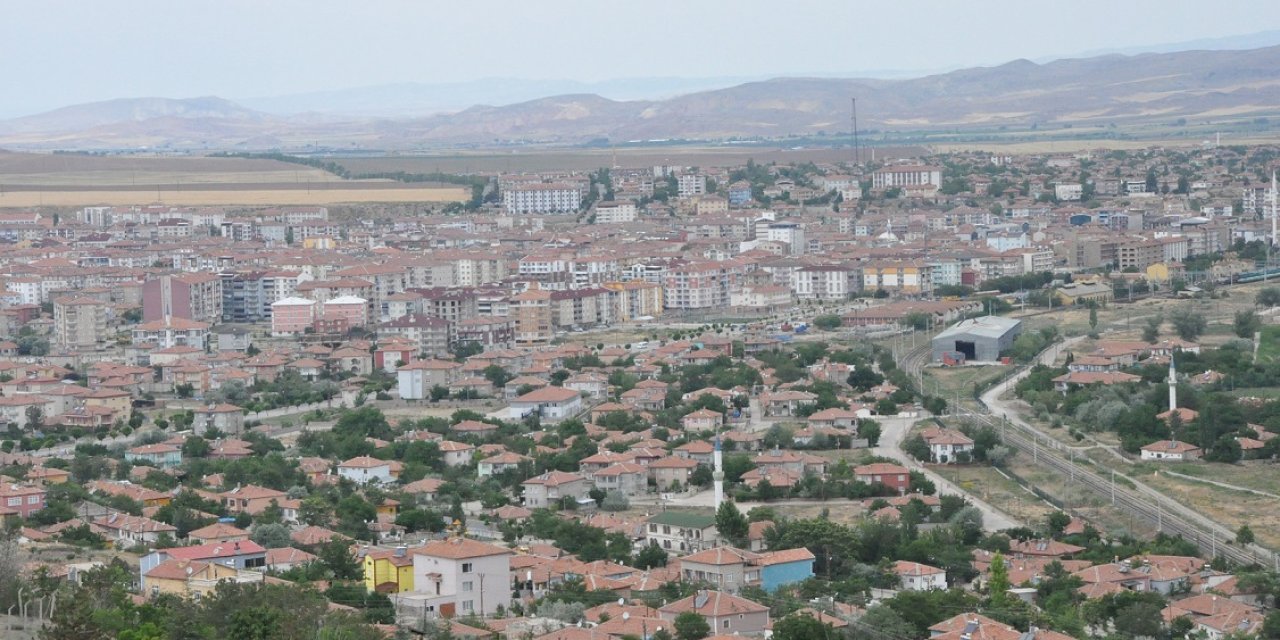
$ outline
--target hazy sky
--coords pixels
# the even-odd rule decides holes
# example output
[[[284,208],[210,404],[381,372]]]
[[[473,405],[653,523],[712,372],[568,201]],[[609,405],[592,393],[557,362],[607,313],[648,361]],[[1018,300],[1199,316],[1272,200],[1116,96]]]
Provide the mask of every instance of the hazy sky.
[[[1280,28],[1280,14],[1270,2],[1234,0],[1223,5],[1181,0],[1075,0],[1071,3],[1026,1],[796,0],[669,1],[597,0],[357,0],[0,0],[6,18],[0,21],[0,113],[11,115],[75,103],[120,97],[217,95],[234,99],[397,82],[453,82],[495,77],[560,78],[588,81],[616,78],[666,76],[700,77],[804,74],[848,74],[876,70],[931,70],[1251,33]]]

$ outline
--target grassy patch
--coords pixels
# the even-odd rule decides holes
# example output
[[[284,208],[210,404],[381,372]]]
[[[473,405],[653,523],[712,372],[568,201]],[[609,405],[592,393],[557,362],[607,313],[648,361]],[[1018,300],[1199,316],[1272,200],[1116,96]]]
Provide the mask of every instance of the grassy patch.
[[[1280,325],[1266,325],[1262,328],[1260,342],[1257,352],[1257,358],[1259,363],[1268,362],[1273,362],[1280,358]]]

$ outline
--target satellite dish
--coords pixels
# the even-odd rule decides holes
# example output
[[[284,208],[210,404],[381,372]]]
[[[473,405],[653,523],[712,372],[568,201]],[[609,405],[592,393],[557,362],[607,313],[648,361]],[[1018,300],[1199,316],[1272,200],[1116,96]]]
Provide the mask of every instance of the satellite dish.
[[[624,606],[625,602],[625,599],[620,597],[618,600],[618,605],[620,606]]]
[[[630,616],[630,612],[624,612],[622,616],[623,620],[625,621],[629,620]]]

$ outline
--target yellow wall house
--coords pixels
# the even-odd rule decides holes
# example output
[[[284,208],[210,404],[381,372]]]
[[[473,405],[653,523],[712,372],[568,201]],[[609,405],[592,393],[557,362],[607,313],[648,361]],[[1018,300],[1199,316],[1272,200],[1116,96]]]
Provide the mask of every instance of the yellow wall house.
[[[212,592],[220,582],[262,582],[264,574],[208,562],[171,559],[161,563],[146,573],[144,577],[144,588],[149,592],[145,595],[171,594],[182,597],[205,596]]]
[[[364,561],[364,580],[367,591],[386,594],[413,591],[414,586],[413,571],[413,557],[404,546],[393,549],[379,550],[370,550],[366,555]]]

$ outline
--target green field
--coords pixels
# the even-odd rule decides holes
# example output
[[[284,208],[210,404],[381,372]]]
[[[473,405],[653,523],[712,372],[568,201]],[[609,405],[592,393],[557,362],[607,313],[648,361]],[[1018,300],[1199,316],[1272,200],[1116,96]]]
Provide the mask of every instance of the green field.
[[[1266,362],[1273,362],[1280,358],[1280,325],[1267,325],[1262,328],[1260,343],[1257,352],[1257,361],[1261,363]]]

